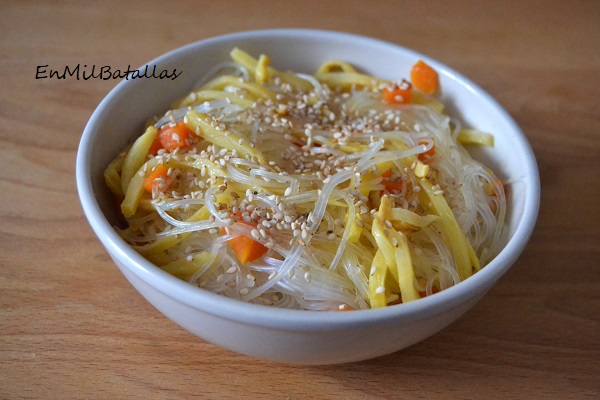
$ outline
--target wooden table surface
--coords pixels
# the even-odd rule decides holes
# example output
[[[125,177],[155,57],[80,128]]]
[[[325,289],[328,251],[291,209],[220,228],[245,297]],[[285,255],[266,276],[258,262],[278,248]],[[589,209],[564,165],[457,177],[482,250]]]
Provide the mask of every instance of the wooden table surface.
[[[152,3],[142,2],[64,2],[4,1],[0,3],[0,256],[0,399],[159,399],[208,398],[339,399],[492,398],[508,399],[597,398],[600,394],[600,132],[600,6],[596,1],[482,2],[401,2],[383,1],[339,2],[305,0],[296,2],[272,1],[254,2],[224,1]],[[184,44],[221,34],[244,30],[279,27],[306,27],[353,32],[397,43],[420,51],[464,73],[488,91],[512,114],[530,140],[540,167],[542,190],[539,220],[529,246],[511,270],[483,300],[455,324],[420,344],[386,357],[354,364],[320,367],[296,367],[249,359],[198,339],[162,316],[127,283],[90,229],[80,207],[74,179],[75,158],[82,131],[93,110],[118,81],[35,79],[38,64],[58,68],[80,64],[118,67],[137,66]]]

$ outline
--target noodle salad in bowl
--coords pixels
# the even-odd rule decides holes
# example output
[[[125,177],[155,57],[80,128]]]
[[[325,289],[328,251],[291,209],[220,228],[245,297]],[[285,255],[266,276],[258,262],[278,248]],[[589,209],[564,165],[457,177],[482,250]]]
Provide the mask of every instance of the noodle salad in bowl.
[[[230,52],[231,61],[214,66],[189,94],[173,103],[167,112],[149,120],[140,136],[109,163],[104,175],[126,221],[118,234],[141,255],[170,274],[209,291],[242,301],[284,308],[312,310],[354,310],[386,307],[425,298],[470,278],[494,258],[505,247],[507,206],[504,183],[485,165],[471,157],[464,146],[493,146],[493,135],[460,126],[437,98],[441,89],[436,69],[416,58],[412,67],[392,81],[367,75],[345,61],[325,60],[312,75],[278,70],[268,54],[250,54],[237,47]]]
[[[516,261],[533,231],[539,204],[539,180],[535,158],[523,132],[499,104],[469,79],[429,57],[390,43],[346,33],[308,30],[284,29],[235,33],[199,41],[162,55],[148,64],[182,72],[177,80],[139,79],[120,82],[97,107],[85,128],[77,155],[77,186],[83,209],[94,232],[128,282],[160,312],[200,338],[248,356],[287,363],[310,365],[351,362],[389,354],[423,340],[451,324],[480,300]]]

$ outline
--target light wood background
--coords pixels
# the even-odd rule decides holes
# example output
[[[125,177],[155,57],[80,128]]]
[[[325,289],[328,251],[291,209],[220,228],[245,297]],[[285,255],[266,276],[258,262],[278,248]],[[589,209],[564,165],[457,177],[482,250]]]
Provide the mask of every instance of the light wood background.
[[[537,399],[598,398],[600,394],[600,219],[600,3],[593,1],[426,2],[362,1],[219,1],[189,2],[181,0],[162,4],[141,1],[109,2],[1,1],[0,11],[0,399],[181,399],[195,397],[233,399],[249,398],[284,399],[423,399]],[[87,224],[76,193],[74,169],[77,146],[88,117],[117,81],[34,79],[38,64],[59,67],[81,64],[136,67],[169,50],[200,39],[235,31],[279,27],[303,27],[346,31],[383,39],[418,50],[466,74],[502,103],[524,130],[537,156],[541,174],[542,198],[539,221],[529,246],[513,268],[474,309],[442,333],[401,352],[370,361],[340,366],[295,367],[254,360],[222,349],[198,339],[166,319],[141,298],[118,271]]]

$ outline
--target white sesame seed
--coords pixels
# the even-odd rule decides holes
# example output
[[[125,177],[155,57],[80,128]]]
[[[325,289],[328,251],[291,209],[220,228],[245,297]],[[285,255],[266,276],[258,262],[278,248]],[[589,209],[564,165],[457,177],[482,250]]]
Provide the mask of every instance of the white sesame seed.
[[[380,286],[376,288],[375,293],[377,294],[381,294],[385,293],[385,289],[384,286]]]

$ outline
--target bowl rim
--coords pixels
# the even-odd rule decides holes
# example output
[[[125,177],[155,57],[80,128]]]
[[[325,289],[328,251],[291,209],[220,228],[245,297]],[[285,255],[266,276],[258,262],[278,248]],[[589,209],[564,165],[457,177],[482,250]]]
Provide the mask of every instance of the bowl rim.
[[[311,29],[267,29],[243,31],[208,38],[185,45],[159,56],[145,64],[157,64],[178,54],[200,49],[208,45],[230,43],[243,39],[277,38],[281,40],[301,37],[327,41],[343,39],[373,46],[381,46],[417,57],[432,65],[438,72],[456,81],[488,103],[500,114],[512,131],[526,160],[523,169],[527,185],[521,219],[507,245],[492,261],[470,278],[434,295],[409,303],[379,309],[357,310],[353,312],[290,310],[243,302],[204,290],[174,277],[153,264],[136,252],[117,234],[103,213],[94,195],[89,157],[90,147],[96,126],[108,109],[113,99],[119,96],[128,82],[123,80],[107,94],[94,111],[84,129],[78,149],[76,161],[76,181],[79,198],[85,215],[92,229],[111,255],[122,261],[123,267],[151,287],[174,300],[206,313],[247,324],[282,329],[322,331],[341,329],[359,329],[374,324],[383,326],[401,321],[410,322],[448,311],[474,296],[485,292],[513,265],[525,247],[533,231],[538,215],[540,196],[539,172],[533,151],[524,133],[505,109],[483,89],[466,77],[449,67],[416,51],[394,43],[351,33]]]

